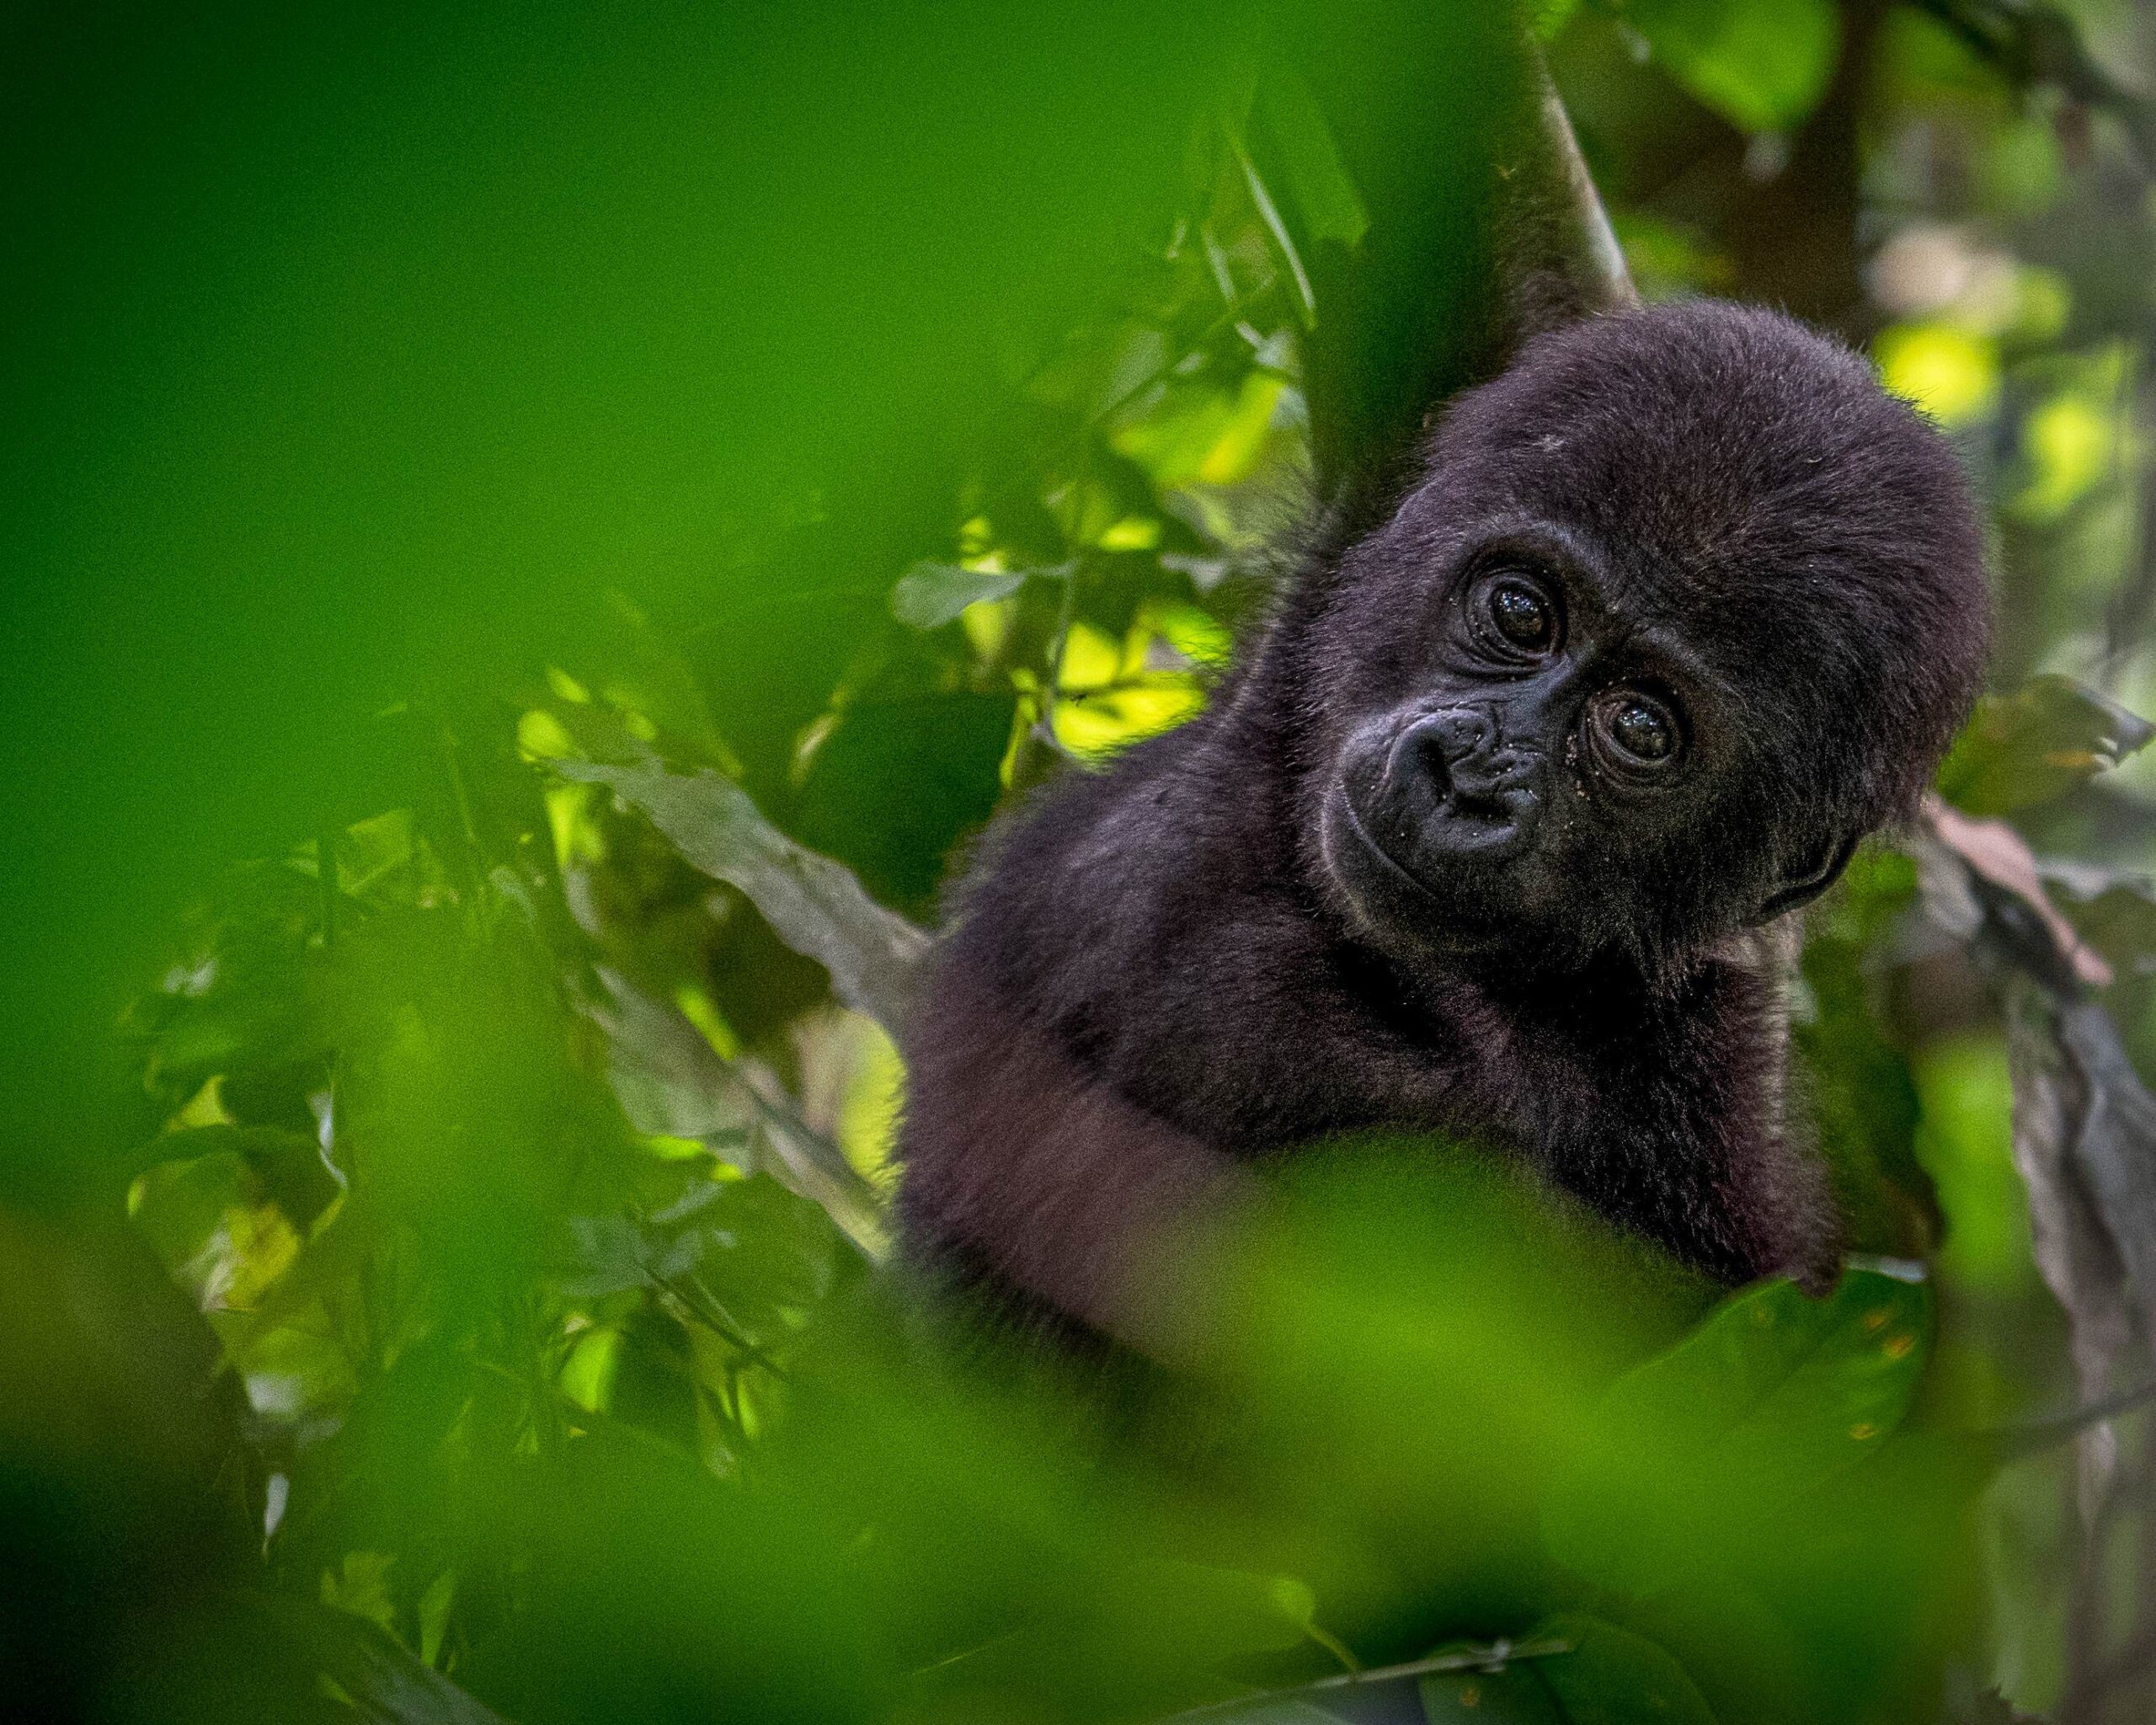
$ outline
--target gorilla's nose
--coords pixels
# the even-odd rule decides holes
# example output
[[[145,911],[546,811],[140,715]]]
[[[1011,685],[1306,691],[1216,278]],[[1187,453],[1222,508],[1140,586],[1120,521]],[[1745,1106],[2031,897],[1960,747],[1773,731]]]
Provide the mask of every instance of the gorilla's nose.
[[[1424,714],[1403,729],[1392,749],[1387,775],[1404,812],[1426,828],[1425,837],[1449,848],[1471,838],[1478,847],[1508,838],[1524,840],[1538,805],[1536,786],[1540,762],[1540,751],[1505,745],[1489,715],[1470,709],[1449,709]]]
[[[1407,726],[1400,735],[1393,752],[1390,772],[1404,790],[1421,789],[1438,805],[1452,799],[1458,770],[1488,751],[1492,741],[1492,727],[1486,716],[1471,711],[1449,710],[1425,715]]]

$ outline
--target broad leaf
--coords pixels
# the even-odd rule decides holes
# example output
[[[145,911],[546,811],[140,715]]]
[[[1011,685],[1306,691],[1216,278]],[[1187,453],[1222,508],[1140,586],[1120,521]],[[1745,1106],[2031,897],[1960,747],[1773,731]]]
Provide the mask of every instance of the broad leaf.
[[[895,1033],[928,942],[926,934],[872,900],[852,873],[838,862],[801,846],[773,827],[740,787],[707,768],[686,776],[670,773],[657,761],[632,767],[564,760],[556,768],[566,778],[607,785],[624,801],[642,810],[695,868],[743,891],[785,943],[825,966],[838,998]]]
[[[2005,814],[2054,798],[2126,759],[2156,737],[2156,727],[2099,692],[2066,676],[2044,676],[2031,679],[2009,695],[1985,697],[1955,745],[1938,777],[1940,794],[1967,813],[1979,815]]]
[[[1747,131],[1785,130],[1805,118],[1824,95],[1834,69],[1838,49],[1838,19],[1830,0],[1633,0],[1625,14],[1650,43],[1656,60],[1697,99]]]
[[[2110,1367],[2128,1339],[2120,1301],[2139,1311],[2144,1325],[2156,1322],[2156,1099],[2139,1076],[2107,1014],[2095,1001],[2041,1002],[2021,987],[2009,1023],[2009,1050],[2015,1062],[2015,1149],[2029,1189],[2040,1268],[2073,1320],[2084,1397],[2093,1401],[2104,1393]]]
[[[1767,1283],[1730,1299],[1677,1347],[1622,1378],[1598,1409],[1574,1464],[1553,1489],[1543,1511],[1543,1532],[1553,1555],[1585,1578],[1623,1594],[1649,1596],[1668,1585],[1703,1555],[1743,1546],[1759,1524],[1872,1454],[1904,1418],[1921,1375],[1931,1320],[1926,1286],[1877,1269],[1851,1268],[1829,1298],[1813,1300],[1788,1282]]]

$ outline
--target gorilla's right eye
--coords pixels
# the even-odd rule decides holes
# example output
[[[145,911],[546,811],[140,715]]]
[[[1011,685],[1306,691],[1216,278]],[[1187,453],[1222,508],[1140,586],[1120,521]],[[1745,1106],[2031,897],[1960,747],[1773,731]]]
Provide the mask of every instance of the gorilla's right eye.
[[[1515,574],[1495,579],[1484,591],[1482,605],[1490,626],[1502,645],[1517,653],[1540,657],[1551,652],[1557,644],[1560,626],[1559,616],[1553,601],[1529,581]]]

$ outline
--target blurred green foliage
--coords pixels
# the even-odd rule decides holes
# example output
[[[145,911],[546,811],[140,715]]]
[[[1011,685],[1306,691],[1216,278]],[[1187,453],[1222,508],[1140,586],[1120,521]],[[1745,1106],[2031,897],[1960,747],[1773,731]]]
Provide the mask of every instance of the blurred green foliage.
[[[1876,846],[1811,919],[1794,1009],[1801,1091],[1861,1254],[1828,1298],[1769,1285],[1721,1302],[1497,1172],[1423,1146],[1356,1145],[1312,1160],[1269,1230],[1161,1269],[1189,1308],[1171,1369],[1011,1357],[907,1311],[879,1275],[902,1075],[888,1033],[942,882],[995,809],[1199,710],[1310,490],[1312,352],[1358,332],[1326,291],[1417,195],[1415,113],[1481,100],[1480,10],[1350,8],[846,8],[346,18],[25,16],[10,27],[11,420],[0,534],[18,584],[0,726],[19,797],[0,1183],[0,1694],[47,1717],[117,1719],[1006,1719],[2002,1720],[2007,1704],[2127,1720],[2148,1696],[2132,1652],[2153,1605],[2127,1560],[2156,1537],[2144,1490],[2083,1526],[2073,1493],[2156,1476],[2141,1424],[2031,1424],[2089,1391],[2030,1210],[2032,1088],[1990,975],[1940,921],[1924,852]],[[2002,600],[1999,679],[1940,779],[1961,812],[2015,821],[2053,903],[2113,976],[2101,997],[2145,1072],[2156,1055],[2151,617],[2148,163],[2101,88],[1998,46],[2018,7],[1585,0],[1531,9],[1642,286],[1777,299],[1858,340],[1954,434],[1994,515]],[[2092,3],[2066,40],[2125,64],[2146,19]]]

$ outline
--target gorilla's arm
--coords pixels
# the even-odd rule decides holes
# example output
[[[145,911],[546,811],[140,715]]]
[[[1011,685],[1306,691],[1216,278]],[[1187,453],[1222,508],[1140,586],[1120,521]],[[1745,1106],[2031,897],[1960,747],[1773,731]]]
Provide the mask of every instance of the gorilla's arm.
[[[1133,1280],[1160,1247],[1203,1227],[1230,1226],[1257,1203],[1254,1178],[1231,1157],[1132,1105],[1084,1071],[1026,1012],[960,963],[945,962],[934,980],[926,1027],[911,1039],[907,1166],[900,1210],[909,1242],[928,1252],[928,1268],[989,1280],[1000,1299],[1013,1294],[1141,1349],[1159,1335],[1158,1313]]]
[[[1591,989],[1573,1004],[1576,1016],[1603,1017],[1604,1031],[1584,1042],[1575,1034],[1534,1057],[1543,1068],[1524,1146],[1553,1183],[1611,1220],[1726,1284],[1784,1274],[1820,1292],[1834,1279],[1842,1243],[1823,1167],[1785,1102],[1790,1059],[1785,986],[1800,931],[1794,916],[1733,937],[1673,996],[1595,1001]]]

